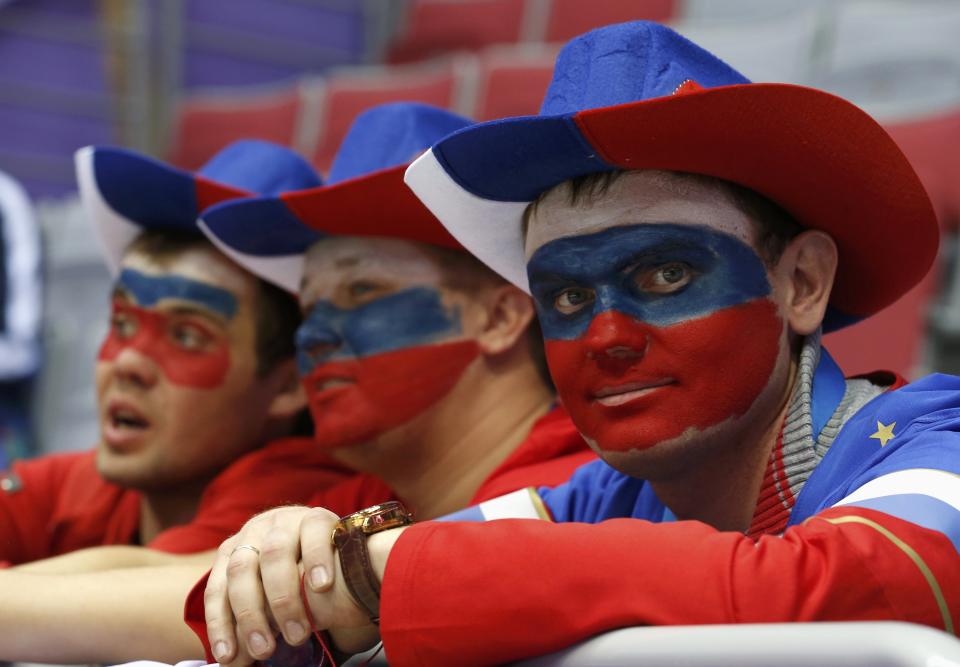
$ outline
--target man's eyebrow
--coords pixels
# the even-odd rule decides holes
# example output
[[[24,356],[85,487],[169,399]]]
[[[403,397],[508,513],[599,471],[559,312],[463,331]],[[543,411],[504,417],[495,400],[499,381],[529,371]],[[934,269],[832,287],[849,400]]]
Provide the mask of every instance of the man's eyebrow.
[[[167,299],[198,304],[207,310],[218,312],[226,319],[233,319],[238,308],[237,297],[227,289],[175,274],[156,276],[147,275],[131,269],[123,269],[118,284],[130,293],[139,304],[150,308]]]
[[[361,263],[360,257],[352,256],[345,257],[339,258],[334,262],[334,267],[338,269],[349,268],[357,265]]]
[[[212,321],[224,327],[228,322],[228,318],[225,317],[223,313],[212,309],[201,303],[177,304],[170,307],[167,311],[171,314],[186,316],[199,316]]]

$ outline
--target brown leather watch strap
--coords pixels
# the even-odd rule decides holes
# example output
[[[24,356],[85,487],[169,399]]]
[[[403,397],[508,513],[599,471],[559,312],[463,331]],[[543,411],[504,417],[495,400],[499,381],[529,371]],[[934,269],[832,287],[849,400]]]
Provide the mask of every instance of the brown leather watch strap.
[[[367,546],[367,536],[360,529],[356,528],[347,531],[336,540],[342,569],[346,585],[356,601],[362,606],[369,615],[371,622],[375,624],[379,624],[380,590],[380,583],[372,567]]]

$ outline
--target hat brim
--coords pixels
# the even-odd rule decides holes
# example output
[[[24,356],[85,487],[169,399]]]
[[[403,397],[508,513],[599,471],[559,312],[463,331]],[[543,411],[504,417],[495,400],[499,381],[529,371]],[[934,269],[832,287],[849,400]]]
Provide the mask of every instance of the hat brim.
[[[206,179],[201,176],[172,167],[157,160],[122,149],[89,146],[76,151],[75,160],[80,197],[86,212],[97,233],[109,269],[115,275],[128,245],[142,230],[149,229],[198,233],[197,219],[201,211],[217,202],[239,197],[250,196],[248,192]]]
[[[253,273],[293,293],[298,291],[302,275],[304,255],[311,245],[324,237],[333,235],[396,238],[462,250],[460,245],[403,183],[405,165],[385,169],[332,185],[285,193],[277,197],[250,198],[228,202],[214,207],[204,213],[200,227],[221,251]]]
[[[525,206],[540,193],[566,180],[588,173],[618,169],[656,169],[703,174],[731,181],[758,192],[785,208],[803,226],[828,232],[838,244],[840,259],[825,330],[833,330],[866,317],[895,301],[926,274],[936,255],[939,232],[933,207],[912,166],[885,130],[864,112],[843,99],[814,89],[785,84],[745,84],[708,89],[561,116],[509,119],[476,125],[448,136],[412,164],[405,181],[465,248],[513,283],[528,291],[521,221]]]
[[[456,240],[402,181],[407,164],[377,171],[321,188],[281,194],[281,197],[296,217],[309,227],[324,234],[395,238],[462,250],[461,246]]]

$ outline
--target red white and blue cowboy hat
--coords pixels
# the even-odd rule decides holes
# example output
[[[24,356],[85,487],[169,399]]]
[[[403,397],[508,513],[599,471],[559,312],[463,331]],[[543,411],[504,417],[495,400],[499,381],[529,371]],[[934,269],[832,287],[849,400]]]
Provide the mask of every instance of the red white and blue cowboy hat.
[[[107,263],[112,273],[116,273],[127,246],[144,229],[176,230],[199,233],[197,221],[202,210],[219,202],[240,197],[318,186],[323,182],[314,169],[301,157],[290,149],[264,141],[245,140],[233,143],[219,152],[196,173],[181,170],[149,157],[122,148],[89,146],[78,150],[75,159],[81,201],[100,239]]]
[[[510,281],[527,290],[521,217],[528,203],[555,185],[580,175],[623,169],[656,169],[703,174],[738,183],[778,203],[804,226],[829,232],[839,247],[840,261],[825,329],[837,329],[872,314],[893,302],[923,277],[935,257],[939,236],[934,211],[927,195],[909,162],[887,133],[863,111],[847,101],[815,89],[779,83],[753,83],[708,52],[664,26],[648,22],[632,22],[597,29],[571,40],[561,51],[539,115],[486,122],[458,131],[438,142],[407,170],[406,182],[463,246]]]
[[[326,186],[283,193],[276,196],[250,198],[226,202],[208,210],[202,215],[201,228],[222,251],[251,272],[293,293],[298,291],[303,269],[304,252],[315,242],[328,235],[380,236],[408,239],[456,249],[462,248],[404,184],[402,174],[411,161],[444,135],[469,125],[471,121],[441,109],[418,103],[400,102],[373,107],[357,117],[338,150]]]

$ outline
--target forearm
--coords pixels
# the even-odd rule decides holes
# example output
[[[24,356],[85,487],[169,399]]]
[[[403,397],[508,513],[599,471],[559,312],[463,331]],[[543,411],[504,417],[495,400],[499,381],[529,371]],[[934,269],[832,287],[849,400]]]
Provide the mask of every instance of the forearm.
[[[215,556],[214,550],[188,555],[173,554],[144,547],[130,546],[103,546],[85,549],[17,566],[13,569],[20,572],[34,574],[73,574],[117,569],[197,564],[209,567]]]
[[[204,571],[205,566],[188,564],[176,566],[149,567],[72,575],[41,575],[12,571],[0,572],[0,585],[4,598],[0,611],[0,660],[14,662],[79,663],[117,663],[140,659],[149,659],[171,663],[186,659],[203,658],[203,650],[198,640],[182,620],[183,605],[188,591]]]
[[[913,561],[884,536],[861,523],[835,524],[819,519],[790,531],[782,538],[768,537],[756,544],[738,533],[720,532],[696,522],[656,525],[634,520],[614,520],[595,525],[505,521],[482,524],[426,524],[410,528],[393,548],[383,582],[381,632],[392,664],[495,664],[554,651],[599,633],[625,626],[653,624],[702,624],[785,621],[898,619],[944,627],[944,619],[924,577]],[[959,591],[957,556],[951,544],[933,535],[927,545],[913,544],[939,578],[942,591]],[[955,616],[960,602],[954,592],[948,602]]]

